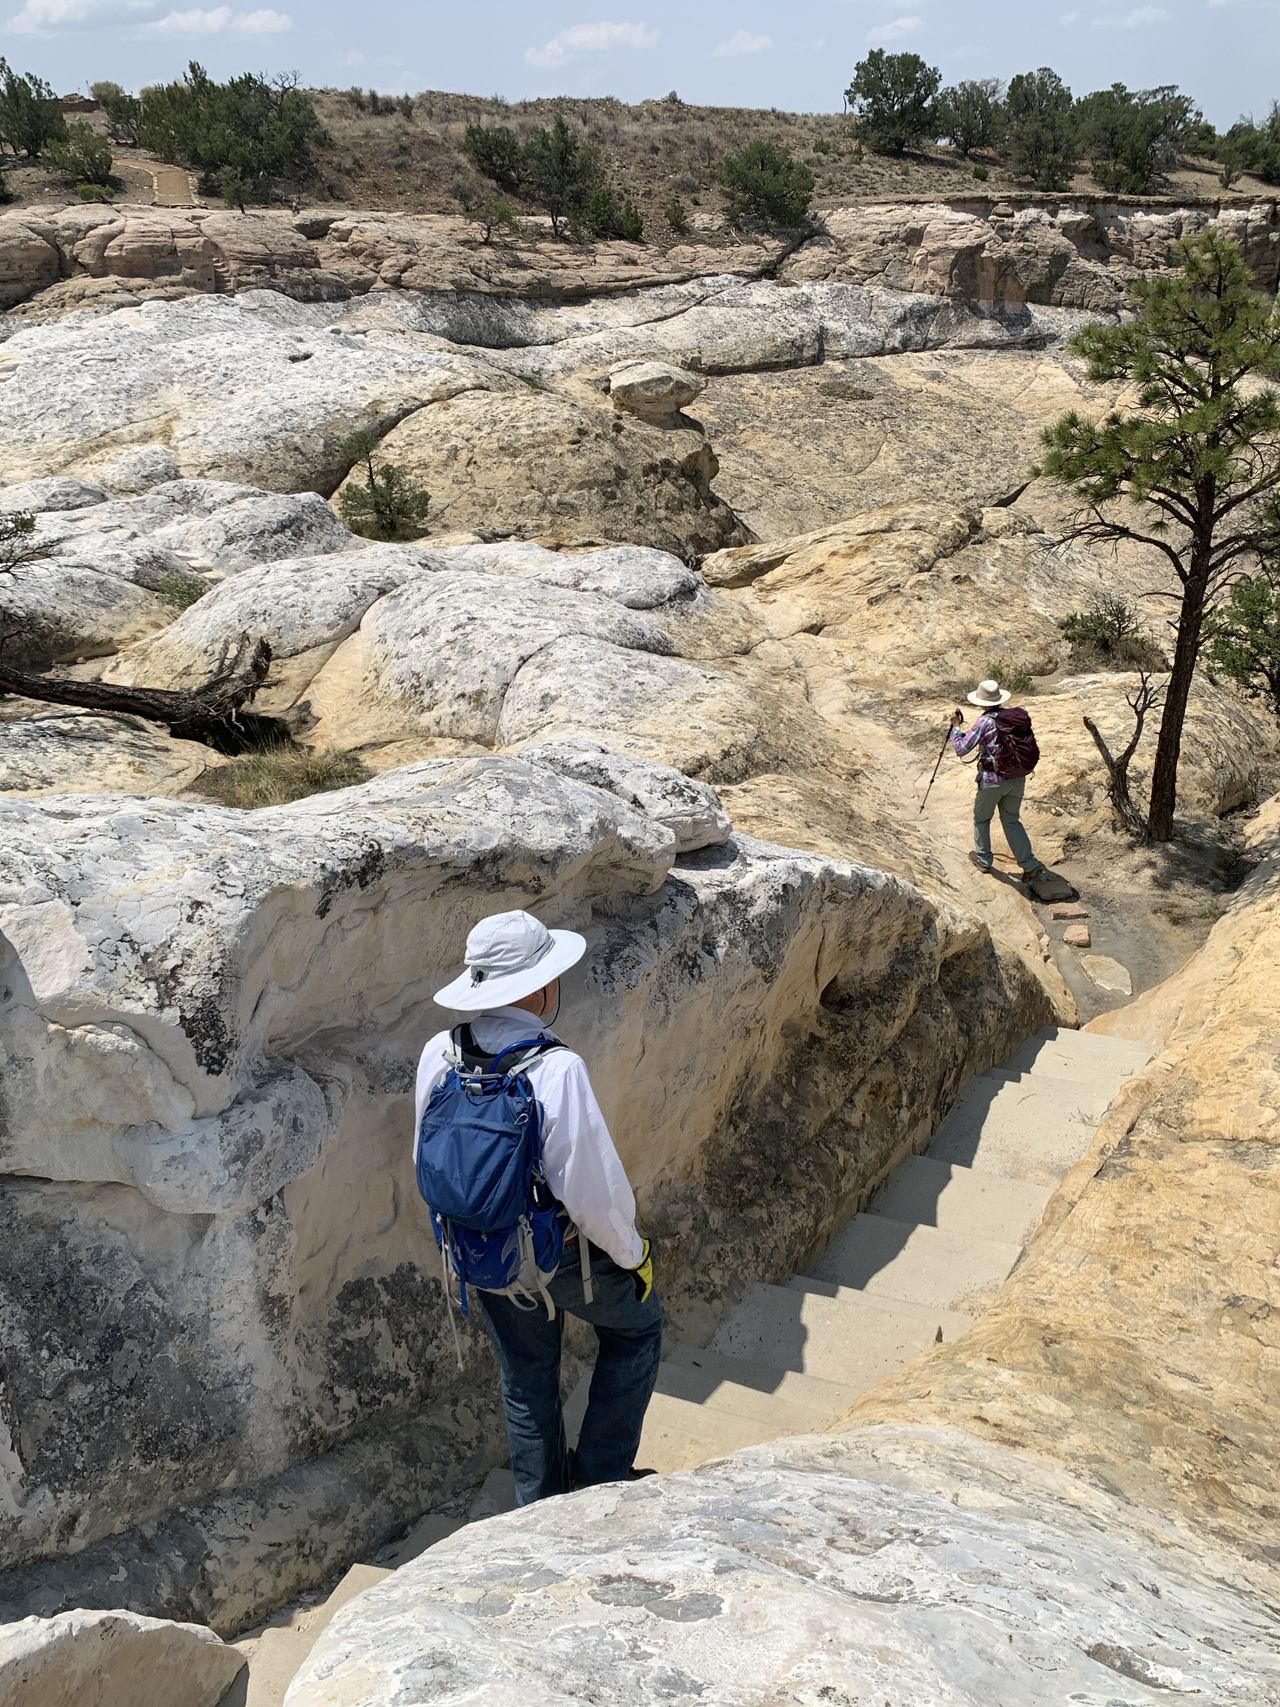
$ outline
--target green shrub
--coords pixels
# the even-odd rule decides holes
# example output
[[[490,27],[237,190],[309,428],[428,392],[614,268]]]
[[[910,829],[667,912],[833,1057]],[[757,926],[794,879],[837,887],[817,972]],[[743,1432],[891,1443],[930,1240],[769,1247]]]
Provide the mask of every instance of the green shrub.
[[[1280,584],[1266,573],[1234,583],[1225,604],[1211,617],[1209,642],[1205,654],[1206,665],[1214,672],[1235,683],[1247,696],[1266,700],[1272,713],[1280,718]]]
[[[664,209],[664,216],[671,230],[678,235],[686,234],[688,230],[688,222],[686,210],[682,202],[674,198]]]
[[[1273,103],[1267,120],[1259,125],[1248,119],[1239,120],[1215,145],[1215,154],[1222,167],[1220,181],[1226,189],[1244,172],[1248,172],[1271,184],[1280,184],[1280,104]]]
[[[136,145],[138,138],[138,127],[141,119],[142,105],[139,99],[123,92],[106,99],[103,103],[107,118],[107,133],[113,141],[126,145]]]
[[[233,760],[206,773],[192,791],[231,807],[250,810],[289,803],[316,794],[352,786],[367,780],[371,773],[355,753],[344,751],[314,753],[304,747],[281,744]]]
[[[904,148],[937,131],[936,99],[942,74],[914,53],[891,54],[877,47],[856,65],[853,79],[844,96],[860,119],[865,136],[875,151],[901,154]]]
[[[111,203],[114,198],[114,192],[109,186],[93,183],[82,183],[77,186],[77,193],[81,201],[87,203]]]
[[[826,136],[821,136],[813,141],[813,150],[818,153],[825,155],[832,152],[833,145],[831,139]]]
[[[727,156],[713,174],[727,199],[733,217],[752,216],[786,227],[799,226],[807,212],[816,182],[809,168],[793,158],[789,150],[778,144],[757,139],[748,143],[738,153]]]
[[[1087,611],[1071,613],[1060,625],[1065,638],[1071,643],[1073,663],[1086,667],[1126,671],[1139,669],[1160,670],[1166,667],[1165,659],[1148,635],[1143,631],[1137,611],[1121,598],[1100,598]]]
[[[180,611],[187,608],[203,596],[209,589],[209,584],[197,576],[171,573],[164,576],[155,588],[155,596],[161,603]]]
[[[1001,140],[1004,127],[1004,114],[1001,102],[1001,85],[997,79],[965,80],[942,91],[936,105],[936,133],[950,140],[962,157],[966,159],[975,148],[991,148]]]
[[[89,90],[90,97],[104,108],[110,100],[118,98],[126,93],[122,86],[112,80],[101,80],[91,84]]]
[[[296,77],[281,74],[268,78],[246,74],[219,85],[193,60],[183,80],[142,90],[135,131],[138,143],[163,158],[200,171],[206,193],[216,186],[229,206],[265,198],[281,175],[300,180],[315,173],[315,150],[330,141],[310,100],[298,89]]]
[[[583,142],[579,133],[568,125],[562,114],[557,113],[550,129],[536,129],[521,151],[522,184],[525,192],[550,214],[553,235],[559,236],[566,230],[588,229],[586,210],[590,200],[604,182],[598,152],[594,145]]]
[[[987,182],[989,175],[989,170],[985,165],[980,164],[973,166],[972,173],[974,179],[983,182]]]
[[[384,540],[413,538],[420,532],[429,510],[430,495],[398,465],[383,463],[375,468],[373,456],[378,441],[371,432],[359,432],[347,438],[340,447],[342,454],[363,465],[363,483],[344,485],[338,501],[343,522],[352,531],[366,537]]]
[[[1068,188],[1080,156],[1080,145],[1071,92],[1052,69],[1046,67],[1012,78],[1005,101],[1009,153],[1016,173],[1033,180],[1036,188],[1048,192]]]
[[[1111,191],[1145,194],[1154,179],[1176,167],[1181,151],[1191,143],[1204,123],[1190,97],[1181,95],[1173,85],[1132,93],[1118,82],[1109,89],[1091,94],[1076,104],[1075,117],[1083,153],[1090,159],[1094,180]]]
[[[620,202],[612,189],[601,183],[588,191],[580,210],[575,210],[570,219],[570,228],[576,237],[587,235],[605,238],[618,237],[628,241],[639,242],[643,241],[643,221],[633,202],[629,198]]]
[[[498,200],[486,202],[475,208],[468,209],[463,216],[468,220],[483,226],[483,243],[489,244],[496,229],[503,228],[513,233],[518,229],[516,220],[512,210],[505,202]]]
[[[32,160],[40,159],[50,144],[63,140],[67,129],[60,102],[50,85],[34,75],[19,76],[0,56],[0,144],[7,143],[14,153],[23,155]]]
[[[996,679],[1001,687],[1015,694],[1025,695],[1036,692],[1036,680],[1030,671],[1024,666],[998,660],[989,664],[985,673],[987,679]]]
[[[505,127],[487,129],[477,124],[467,125],[460,148],[472,161],[478,170],[493,181],[499,188],[513,194],[519,193],[524,177],[521,146],[513,132]]]
[[[73,123],[65,128],[65,136],[48,144],[41,157],[41,164],[87,186],[109,187],[111,182],[112,154],[111,144],[83,123]]]

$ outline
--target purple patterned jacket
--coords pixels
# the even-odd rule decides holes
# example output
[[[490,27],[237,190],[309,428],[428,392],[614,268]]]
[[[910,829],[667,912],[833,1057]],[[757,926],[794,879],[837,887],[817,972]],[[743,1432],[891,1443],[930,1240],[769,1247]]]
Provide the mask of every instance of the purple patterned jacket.
[[[957,728],[951,731],[951,741],[956,754],[963,757],[973,750],[975,745],[979,746],[980,752],[977,776],[977,786],[997,786],[1002,781],[995,770],[991,754],[991,744],[997,732],[992,719],[984,715],[978,717],[967,732]]]

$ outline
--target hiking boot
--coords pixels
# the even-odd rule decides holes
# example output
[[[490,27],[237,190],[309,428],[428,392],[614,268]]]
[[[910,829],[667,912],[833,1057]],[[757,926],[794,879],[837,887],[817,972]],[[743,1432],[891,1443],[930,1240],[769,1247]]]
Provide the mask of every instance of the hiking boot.
[[[1023,871],[1020,875],[1020,883],[1028,884],[1049,875],[1048,868],[1041,864],[1029,871]]]
[[[970,851],[968,854],[968,859],[977,869],[985,874],[991,874],[993,869],[993,865],[984,864],[976,852]]]

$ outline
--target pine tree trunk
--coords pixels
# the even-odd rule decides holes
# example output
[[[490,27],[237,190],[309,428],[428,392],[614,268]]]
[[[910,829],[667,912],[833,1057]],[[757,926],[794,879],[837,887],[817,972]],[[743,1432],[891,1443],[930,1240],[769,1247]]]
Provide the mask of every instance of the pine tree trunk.
[[[174,737],[200,740],[213,730],[226,725],[250,701],[266,680],[272,656],[268,641],[243,634],[212,678],[196,689],[181,692],[66,679],[16,670],[0,662],[0,694],[13,694],[45,702],[138,716],[167,725]]]
[[[1189,696],[1199,651],[1204,618],[1208,576],[1207,569],[1193,571],[1184,588],[1172,669],[1167,689],[1154,766],[1148,820],[1148,837],[1153,842],[1166,842],[1172,840],[1177,778],[1182,735]]]

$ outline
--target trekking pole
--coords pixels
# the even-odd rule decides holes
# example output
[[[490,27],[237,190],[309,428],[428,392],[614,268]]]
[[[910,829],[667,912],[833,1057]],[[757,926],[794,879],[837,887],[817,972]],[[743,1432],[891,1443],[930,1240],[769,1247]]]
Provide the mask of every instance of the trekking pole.
[[[942,760],[946,753],[950,740],[953,726],[949,724],[938,758],[919,811],[922,816],[932,787],[938,773]]]

